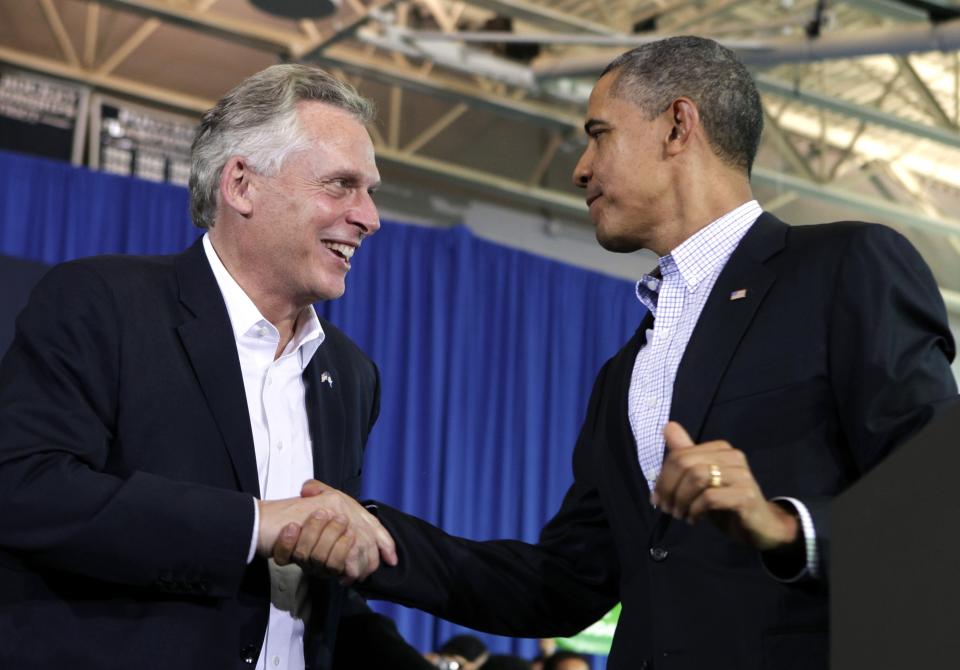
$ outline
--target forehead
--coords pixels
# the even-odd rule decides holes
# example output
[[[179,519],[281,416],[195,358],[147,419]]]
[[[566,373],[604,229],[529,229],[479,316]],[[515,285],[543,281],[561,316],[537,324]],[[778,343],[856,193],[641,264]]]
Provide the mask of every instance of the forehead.
[[[373,143],[365,126],[352,114],[346,110],[321,102],[310,101],[298,103],[297,108],[301,130],[315,152],[321,154],[325,161],[352,163],[352,168],[376,171]]]
[[[617,79],[617,72],[611,72],[602,76],[597,82],[592,90],[588,104],[588,108],[593,109],[607,106],[611,100],[618,99],[613,94],[613,89]]]

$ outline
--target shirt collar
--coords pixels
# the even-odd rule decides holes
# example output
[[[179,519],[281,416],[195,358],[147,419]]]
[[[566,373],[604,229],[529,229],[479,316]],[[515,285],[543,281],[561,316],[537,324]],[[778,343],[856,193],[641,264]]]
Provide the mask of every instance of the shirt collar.
[[[231,326],[236,341],[241,342],[244,338],[251,337],[262,338],[270,335],[275,342],[279,340],[279,333],[274,325],[265,318],[250,298],[225,267],[219,257],[207,233],[203,238],[203,248],[225,302]],[[284,352],[284,356],[296,351],[299,357],[301,368],[305,368],[324,339],[325,335],[314,307],[310,304],[301,312],[295,325],[294,336]]]
[[[698,231],[668,254],[659,259],[657,268],[652,273],[644,275],[637,283],[636,292],[638,300],[655,315],[658,292],[662,278],[678,272],[690,291],[695,291],[704,278],[719,272],[743,237],[763,211],[756,200],[751,200],[723,215]]]

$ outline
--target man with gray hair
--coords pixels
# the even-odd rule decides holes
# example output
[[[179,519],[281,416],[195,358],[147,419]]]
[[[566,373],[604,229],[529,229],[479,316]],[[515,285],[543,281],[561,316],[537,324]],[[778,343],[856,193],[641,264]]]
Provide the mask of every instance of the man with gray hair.
[[[535,545],[512,541],[473,542],[451,536],[385,505],[377,513],[397,543],[400,565],[382,568],[360,587],[366,593],[422,608],[468,627],[503,634],[538,637],[574,634],[621,601],[622,610],[608,664],[609,670],[812,669],[827,667],[829,503],[929,419],[934,406],[958,392],[949,365],[955,351],[942,301],[929,269],[905,238],[883,226],[851,222],[792,228],[761,209],[751,194],[749,175],[762,130],[762,105],[748,72],[729,50],[708,39],[682,36],[644,45],[612,61],[591,94],[585,126],[588,144],[572,176],[585,195],[599,244],[612,251],[654,250],[658,267],[638,281],[637,297],[649,313],[634,335],[598,374],[573,457],[573,486]],[[281,563],[291,548],[292,537],[274,547]]]
[[[61,668],[255,668],[328,669],[345,585],[396,559],[393,541],[374,517],[356,502],[364,446],[379,409],[378,369],[344,334],[317,316],[312,303],[339,297],[360,242],[377,231],[380,223],[371,195],[380,182],[368,129],[372,107],[351,88],[313,67],[279,64],[248,78],[204,115],[194,143],[190,189],[192,216],[205,233],[186,253],[167,257],[100,257],[68,262],[48,272],[19,318],[15,340],[0,367],[0,665],[20,670]],[[300,565],[279,566],[267,559],[281,533],[310,537],[339,580],[311,562],[311,555],[297,555]],[[321,496],[300,497],[302,484],[316,478]]]

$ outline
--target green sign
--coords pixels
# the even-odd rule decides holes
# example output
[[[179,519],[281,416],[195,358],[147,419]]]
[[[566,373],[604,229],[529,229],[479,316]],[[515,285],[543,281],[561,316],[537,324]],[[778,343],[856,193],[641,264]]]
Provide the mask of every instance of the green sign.
[[[600,620],[571,638],[560,638],[556,640],[558,648],[585,654],[605,656],[609,654],[613,638],[621,612],[621,606],[619,603]]]

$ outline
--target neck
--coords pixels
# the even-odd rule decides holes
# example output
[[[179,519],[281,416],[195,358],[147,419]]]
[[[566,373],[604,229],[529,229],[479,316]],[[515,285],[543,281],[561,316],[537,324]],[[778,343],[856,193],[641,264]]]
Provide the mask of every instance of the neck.
[[[214,227],[209,230],[210,241],[217,255],[227,271],[266,319],[279,330],[279,343],[275,358],[279,357],[293,337],[299,316],[306,305],[297,304],[281,297],[283,292],[271,289],[269,285],[269,278],[259,276],[256,269],[261,266],[256,261],[256,253],[246,253],[243,247],[235,242],[232,236],[223,234]]]
[[[716,171],[708,179],[681,179],[671,193],[672,201],[662,222],[658,229],[658,234],[648,247],[660,256],[666,255],[700,230],[730,211],[754,198],[748,181],[740,172],[734,173],[728,170],[718,174]]]

